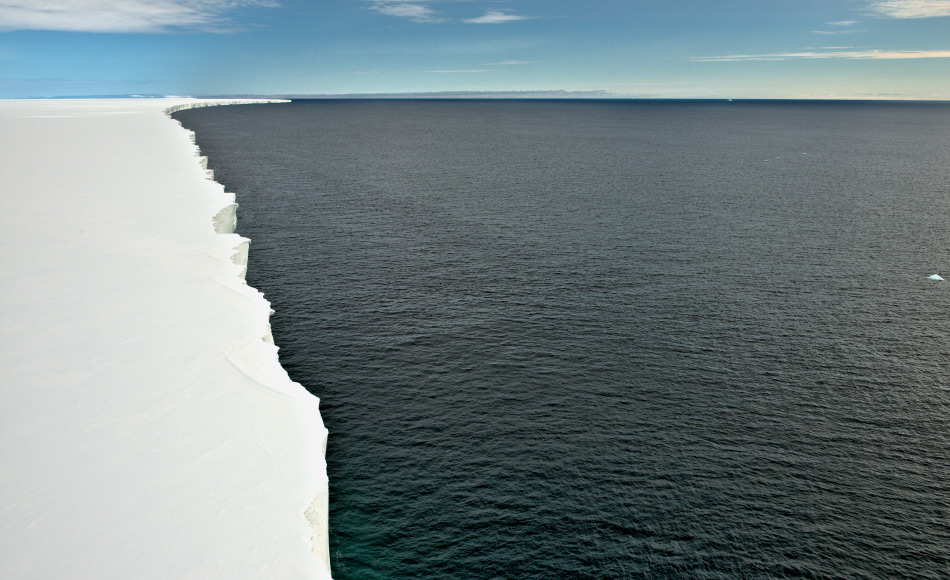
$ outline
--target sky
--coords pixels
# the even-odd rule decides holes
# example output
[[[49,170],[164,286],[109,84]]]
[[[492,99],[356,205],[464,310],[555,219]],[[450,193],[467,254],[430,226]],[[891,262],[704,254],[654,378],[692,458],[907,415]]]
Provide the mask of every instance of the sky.
[[[193,96],[515,92],[528,96],[563,90],[573,95],[654,98],[803,98],[950,99],[950,0],[0,0],[0,98],[111,95],[188,95]]]

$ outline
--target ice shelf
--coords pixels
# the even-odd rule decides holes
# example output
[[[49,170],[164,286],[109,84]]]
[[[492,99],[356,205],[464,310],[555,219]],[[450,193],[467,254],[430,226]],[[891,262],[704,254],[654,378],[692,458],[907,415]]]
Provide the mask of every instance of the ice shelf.
[[[102,100],[0,101],[0,306],[2,310],[0,376],[0,579],[328,579],[326,437],[316,398],[288,378],[270,338],[268,301],[242,279],[248,241],[234,232],[234,197],[211,179],[188,132],[168,116],[169,109],[227,102],[186,99],[120,99]]]

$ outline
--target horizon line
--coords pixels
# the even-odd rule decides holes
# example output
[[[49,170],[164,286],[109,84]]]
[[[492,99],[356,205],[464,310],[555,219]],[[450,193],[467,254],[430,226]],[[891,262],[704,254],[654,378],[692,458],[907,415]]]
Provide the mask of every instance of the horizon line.
[[[950,97],[937,97],[890,95],[799,96],[781,96],[767,97],[745,96],[672,96],[650,95],[627,95],[605,91],[542,90],[538,91],[443,91],[409,92],[343,93],[245,93],[178,95],[129,93],[125,94],[69,95],[17,97],[0,97],[0,100],[64,100],[147,98],[244,99],[326,100],[363,99],[395,100],[416,99],[447,100],[472,99],[545,100],[603,100],[626,101],[837,101],[950,102]]]

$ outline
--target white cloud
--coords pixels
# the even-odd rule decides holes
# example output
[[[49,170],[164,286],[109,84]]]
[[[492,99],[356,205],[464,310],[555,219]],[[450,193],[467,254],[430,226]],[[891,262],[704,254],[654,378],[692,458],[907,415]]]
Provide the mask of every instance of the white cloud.
[[[802,52],[777,53],[753,55],[734,55],[703,57],[696,57],[689,60],[696,62],[724,62],[747,61],[767,61],[797,59],[836,59],[888,60],[909,59],[944,58],[950,58],[950,50],[906,51],[863,50],[859,51]]]
[[[846,20],[842,21],[828,22],[825,24],[829,26],[842,27],[847,27],[852,26],[857,23],[857,21],[851,20]]]
[[[455,18],[444,17],[441,12],[431,7],[430,4],[435,4],[467,0],[368,0],[369,9],[390,16],[405,18],[415,22],[426,23],[462,22],[477,24],[495,24],[528,19],[525,17],[497,10],[489,10],[482,16],[475,18],[459,20]]]
[[[872,0],[870,8],[877,13],[888,17],[906,19],[940,17],[950,16],[950,0]]]
[[[406,18],[416,22],[441,22],[442,20],[437,16],[438,12],[429,7],[424,3],[408,1],[376,0],[370,8],[373,10],[386,15]]]
[[[234,22],[226,16],[228,11],[245,6],[278,6],[273,0],[0,0],[0,30],[44,30],[119,33],[154,33],[185,29],[212,31],[223,31],[234,28]]]
[[[468,23],[481,24],[493,24],[524,20],[528,17],[521,16],[499,11],[487,11],[482,17],[464,20]]]

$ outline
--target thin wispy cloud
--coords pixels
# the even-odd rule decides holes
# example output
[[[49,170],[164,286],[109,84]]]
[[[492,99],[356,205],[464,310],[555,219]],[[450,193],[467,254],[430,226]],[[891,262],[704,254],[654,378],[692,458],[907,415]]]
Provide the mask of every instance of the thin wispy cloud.
[[[453,18],[445,16],[443,12],[432,7],[436,4],[455,3],[450,0],[369,0],[369,8],[378,13],[401,18],[405,18],[414,22],[427,23],[463,22],[473,24],[498,24],[528,19],[528,17],[517,15],[510,12],[498,10],[489,10],[479,17],[463,19]]]
[[[944,17],[950,16],[950,0],[873,0],[870,4],[871,10],[881,15],[892,18],[909,19]]]
[[[499,62],[485,63],[489,66],[515,66],[531,64],[537,61],[512,60],[502,61]]]
[[[749,61],[772,61],[796,59],[846,59],[879,60],[925,59],[936,58],[950,58],[950,50],[893,51],[881,50],[862,50],[858,51],[839,51],[819,52],[815,51],[760,54],[730,55],[720,56],[696,57],[689,59],[694,62],[726,62]]]
[[[489,69],[461,69],[457,70],[427,70],[422,72],[428,73],[437,74],[459,74],[478,73],[482,73],[489,72]]]
[[[817,34],[831,35],[844,34],[852,34],[859,31],[852,28],[859,21],[851,20],[841,20],[843,21],[826,22],[825,25],[831,28],[830,29],[822,30],[813,30],[812,33]]]
[[[39,30],[108,33],[157,33],[186,30],[218,32],[232,31],[240,26],[229,16],[236,9],[253,6],[279,6],[275,0],[0,0],[0,30]]]
[[[442,22],[445,20],[439,17],[439,13],[435,10],[429,7],[426,3],[418,2],[392,1],[386,0],[376,0],[369,8],[375,11],[390,16],[405,18],[415,22],[425,23]]]
[[[496,10],[492,10],[487,12],[481,17],[464,20],[468,23],[479,24],[496,24],[524,20],[528,18],[526,17]]]

